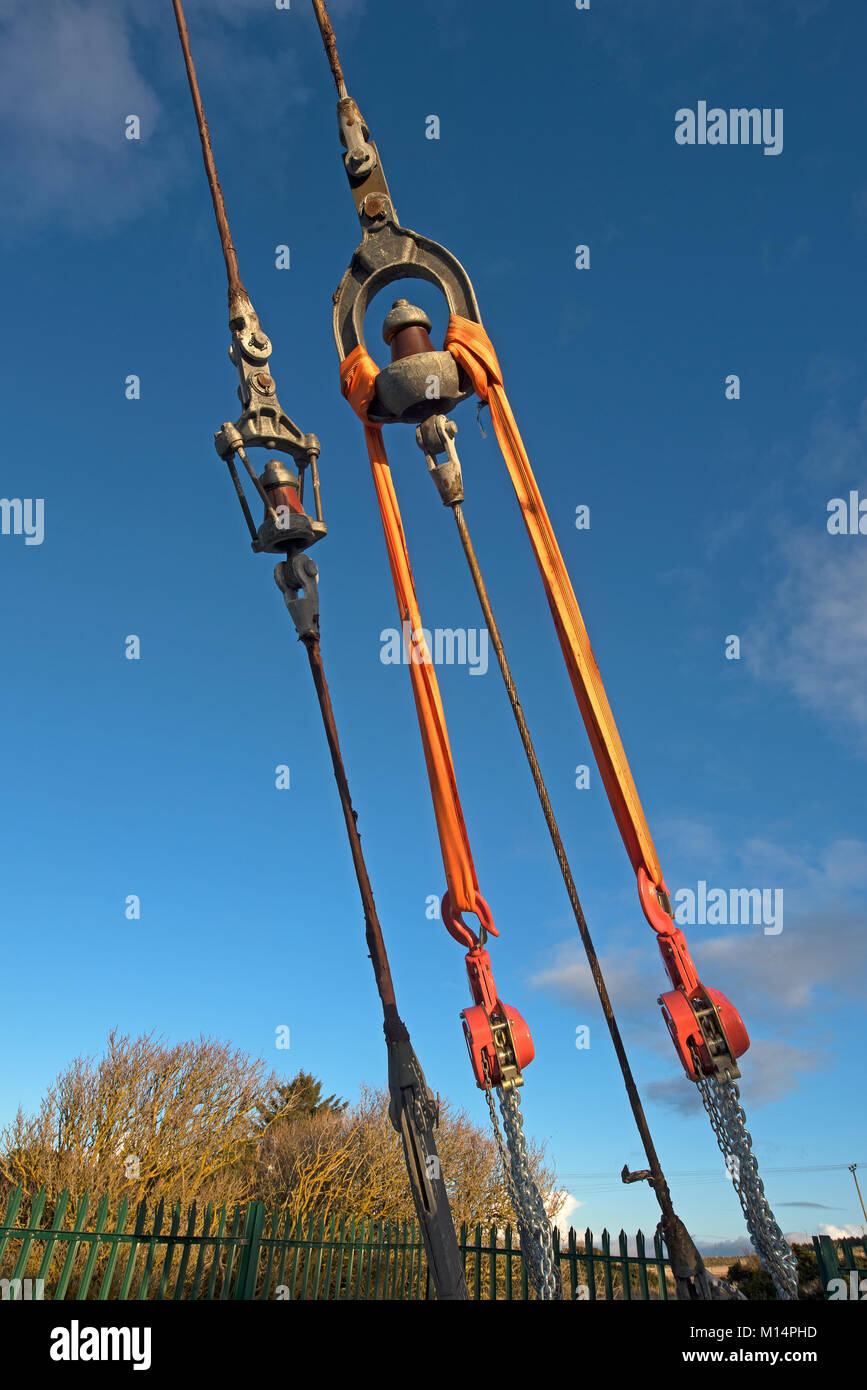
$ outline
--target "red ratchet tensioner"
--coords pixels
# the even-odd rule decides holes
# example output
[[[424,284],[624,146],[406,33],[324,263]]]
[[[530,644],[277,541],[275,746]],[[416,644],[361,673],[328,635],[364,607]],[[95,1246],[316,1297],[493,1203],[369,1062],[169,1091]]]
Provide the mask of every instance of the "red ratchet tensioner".
[[[750,1039],[739,1012],[724,994],[701,983],[682,931],[674,922],[668,891],[663,881],[657,889],[642,866],[637,873],[639,896],[644,914],[655,932],[665,968],[674,988],[658,997],[662,1014],[681,1062],[689,1078],[695,1082],[714,1075],[724,1079],[726,1072],[732,1080],[741,1074],[735,1060],[749,1049]]]
[[[447,891],[441,902],[442,920],[451,936],[467,949],[466,965],[473,1005],[461,1012],[464,1035],[477,1085],[484,1090],[499,1086],[507,1091],[523,1084],[522,1070],[535,1058],[534,1046],[528,1025],[518,1011],[500,1000],[494,979],[489,954],[484,945],[487,935],[498,936],[488,904],[480,894],[476,895],[475,913],[480,925],[478,935],[467,925],[460,911],[453,911]]]

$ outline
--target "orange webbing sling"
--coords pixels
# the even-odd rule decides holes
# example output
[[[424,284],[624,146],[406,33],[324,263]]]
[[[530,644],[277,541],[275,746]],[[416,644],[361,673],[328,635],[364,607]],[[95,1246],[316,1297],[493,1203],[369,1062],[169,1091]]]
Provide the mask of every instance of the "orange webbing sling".
[[[656,888],[664,885],[656,851],[591,647],[589,637],[551,524],[502,383],[502,373],[493,347],[482,325],[452,314],[449,323],[444,346],[471,378],[479,399],[488,401],[495,430],[515,491],[541,576],[569,674],[614,815],[636,874],[642,866]]]
[[[401,621],[409,621],[412,637],[410,669],[414,697],[423,746],[452,910],[476,912],[479,888],[458,793],[441,697],[434,667],[421,635],[422,625],[399,508],[381,430],[367,421],[367,409],[373,398],[379,369],[361,345],[340,365],[341,391],[364,423],[367,446]]]

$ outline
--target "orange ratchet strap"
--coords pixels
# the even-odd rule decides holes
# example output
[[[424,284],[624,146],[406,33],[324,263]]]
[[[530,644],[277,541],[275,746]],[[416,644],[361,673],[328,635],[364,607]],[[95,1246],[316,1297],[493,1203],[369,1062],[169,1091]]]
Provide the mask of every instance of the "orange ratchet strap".
[[[442,920],[451,936],[467,949],[465,960],[474,1006],[461,1012],[464,1035],[477,1085],[485,1091],[496,1085],[506,1091],[523,1084],[522,1072],[535,1056],[530,1030],[518,1011],[500,1000],[484,942],[488,935],[499,936],[487,903],[480,893],[457,787],[444,713],[435,670],[422,636],[422,623],[396,494],[380,427],[369,423],[367,412],[373,398],[379,369],[360,344],[340,365],[341,391],[363,422],[370,461],[401,620],[410,623],[412,649],[410,671],[448,889],[442,901]],[[463,921],[464,910],[477,915],[481,929],[477,933]]]
[[[610,802],[635,873],[642,868],[655,887],[665,889],[656,851],[591,647],[587,630],[502,382],[502,375],[494,349],[482,325],[451,315],[444,346],[471,378],[478,398],[489,403],[495,431],[516,494],[540,573],[572,684]]]
[[[479,887],[460,802],[442,702],[435,670],[422,635],[422,623],[398,504],[381,429],[368,423],[367,409],[374,396],[378,368],[364,348],[358,346],[340,366],[341,390],[364,424],[367,446],[401,621],[410,623],[412,646],[410,672],[450,900],[455,910],[476,912]]]
[[[444,345],[470,377],[477,395],[489,404],[497,438],[510,475],[541,576],[570,678],[615,818],[636,875],[640,904],[655,932],[664,964],[674,989],[660,996],[664,1019],[686,1073],[693,1079],[729,1064],[736,1072],[735,1059],[749,1048],[749,1038],[739,1013],[724,995],[701,984],[683,933],[673,920],[669,896],[653,842],[565,564],[504,389],[497,356],[482,325],[452,313]]]

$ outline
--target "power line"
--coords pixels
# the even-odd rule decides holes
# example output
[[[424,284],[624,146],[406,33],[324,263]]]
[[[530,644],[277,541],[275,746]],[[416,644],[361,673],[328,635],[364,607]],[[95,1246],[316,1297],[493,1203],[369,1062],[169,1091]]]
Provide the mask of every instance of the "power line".
[[[828,1165],[769,1167],[764,1170],[770,1173],[809,1172],[842,1170],[851,1170],[851,1164],[834,1164]],[[565,1171],[560,1173],[559,1177],[565,1177],[585,1179],[599,1179],[612,1177],[611,1169],[598,1172],[579,1172]],[[701,1170],[683,1170],[670,1172],[672,1177],[680,1177],[711,1176],[716,1175],[719,1170],[715,1169],[703,1169]]]
[[[557,1173],[557,1182],[567,1182],[572,1186],[580,1185],[580,1191],[588,1196],[602,1196],[623,1187],[619,1176],[608,1171],[592,1173],[562,1172]],[[712,1169],[672,1171],[669,1177],[692,1187],[710,1186],[727,1179],[724,1169]],[[848,1171],[851,1165],[843,1164],[825,1165],[798,1165],[774,1167],[765,1170],[767,1174],[782,1175]]]

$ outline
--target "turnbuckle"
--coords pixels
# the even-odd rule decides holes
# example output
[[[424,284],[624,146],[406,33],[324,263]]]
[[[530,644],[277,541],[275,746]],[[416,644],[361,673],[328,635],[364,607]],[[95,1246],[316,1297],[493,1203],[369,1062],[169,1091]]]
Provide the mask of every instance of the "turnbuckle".
[[[682,931],[674,922],[668,890],[665,885],[654,886],[642,865],[638,870],[638,892],[644,914],[655,932],[665,968],[674,988],[658,997],[663,1017],[679,1058],[689,1078],[695,1082],[715,1074],[720,1080],[741,1075],[735,1060],[749,1050],[749,1036],[739,1012],[724,994],[701,983]]]
[[[535,1053],[529,1027],[518,1011],[500,1000],[493,975],[489,954],[483,945],[488,935],[498,936],[489,907],[481,895],[477,895],[475,911],[481,928],[477,935],[465,922],[461,912],[452,910],[448,892],[442,898],[441,912],[443,923],[456,941],[469,948],[465,959],[473,1006],[461,1012],[464,1035],[477,1086],[486,1092],[495,1086],[507,1091],[523,1085],[523,1069],[533,1060]]]
[[[320,444],[316,434],[304,434],[284,412],[278,400],[276,384],[267,364],[273,348],[245,291],[231,295],[229,323],[232,339],[228,354],[239,375],[238,395],[243,411],[236,422],[225,422],[214,437],[216,451],[226,462],[251,535],[252,550],[260,552],[286,552],[308,547],[328,533],[323,517],[318,470]],[[298,476],[273,459],[260,479],[246,455],[247,447],[261,447],[290,455],[298,465]],[[257,529],[249,510],[233,460],[238,455],[265,508],[265,519]],[[315,516],[309,516],[303,508],[304,476],[308,465],[312,476]]]

